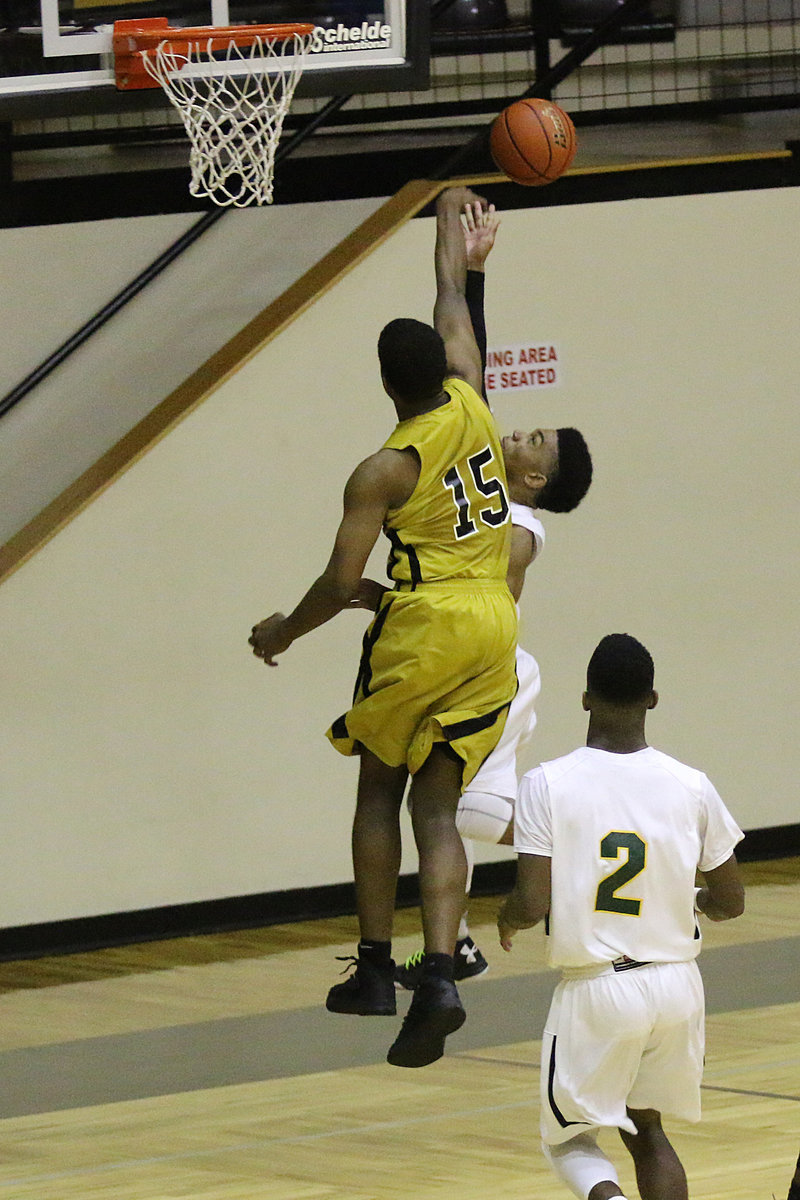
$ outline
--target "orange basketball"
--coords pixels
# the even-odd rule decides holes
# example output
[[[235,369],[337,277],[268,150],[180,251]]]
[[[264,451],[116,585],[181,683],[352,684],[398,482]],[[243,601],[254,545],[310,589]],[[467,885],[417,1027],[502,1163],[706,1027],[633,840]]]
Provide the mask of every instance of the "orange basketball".
[[[538,98],[525,98],[511,104],[500,113],[493,123],[490,138],[490,150],[497,167],[513,181],[526,186],[540,186],[553,182],[570,166],[576,150],[576,136],[573,122],[567,113],[551,101]]]

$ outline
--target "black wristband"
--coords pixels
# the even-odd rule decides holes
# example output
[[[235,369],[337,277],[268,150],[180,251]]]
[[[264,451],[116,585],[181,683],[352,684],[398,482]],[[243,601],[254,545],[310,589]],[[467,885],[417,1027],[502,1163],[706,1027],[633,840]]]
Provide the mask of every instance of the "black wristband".
[[[465,296],[475,337],[480,354],[482,369],[485,373],[487,354],[487,339],[484,312],[485,275],[482,271],[468,270],[466,281]]]

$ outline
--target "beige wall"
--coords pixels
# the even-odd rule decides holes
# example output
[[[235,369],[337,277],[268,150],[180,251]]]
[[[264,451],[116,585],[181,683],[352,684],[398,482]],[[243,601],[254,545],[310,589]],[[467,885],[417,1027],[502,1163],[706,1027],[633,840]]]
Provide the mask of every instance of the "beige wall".
[[[347,704],[365,620],[350,612],[293,646],[274,671],[251,657],[246,640],[253,621],[295,602],[327,558],[347,472],[391,430],[393,413],[376,376],[374,344],[383,322],[398,314],[430,318],[433,223],[420,219],[406,226],[241,370],[0,588],[4,821],[0,866],[1,924],[11,925],[348,880],[355,765],[328,748],[323,729]],[[539,736],[525,766],[574,747],[585,733],[579,701],[585,662],[600,635],[620,629],[639,636],[655,654],[662,703],[650,719],[653,742],[707,770],[745,828],[798,821],[789,684],[797,656],[796,462],[798,426],[794,350],[800,293],[794,248],[800,193],[788,189],[506,213],[487,284],[490,342],[558,341],[566,380],[560,389],[497,399],[500,426],[574,423],[584,430],[594,453],[597,482],[577,513],[547,519],[548,543],[523,596],[524,642],[540,659],[544,679]]]
[[[3,417],[0,444],[0,545],[9,540],[163,399],[382,203],[378,198],[327,203],[319,220],[320,205],[272,206],[229,211],[194,244]],[[0,394],[4,396],[198,221],[198,214],[174,214],[0,230],[0,310],[3,314],[3,354],[0,360]]]

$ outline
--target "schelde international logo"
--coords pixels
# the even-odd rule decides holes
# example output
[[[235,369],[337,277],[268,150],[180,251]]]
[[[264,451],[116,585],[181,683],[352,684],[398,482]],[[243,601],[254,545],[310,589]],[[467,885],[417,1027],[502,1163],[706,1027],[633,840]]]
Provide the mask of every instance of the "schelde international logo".
[[[380,20],[364,21],[359,25],[352,26],[341,23],[332,27],[315,26],[309,49],[312,54],[359,50],[371,50],[391,47],[392,26]]]

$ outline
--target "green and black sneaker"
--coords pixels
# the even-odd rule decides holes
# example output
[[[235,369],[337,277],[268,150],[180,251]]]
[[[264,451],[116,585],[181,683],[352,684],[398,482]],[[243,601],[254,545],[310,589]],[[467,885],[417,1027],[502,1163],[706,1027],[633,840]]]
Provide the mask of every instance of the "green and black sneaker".
[[[481,975],[489,970],[489,964],[470,936],[457,940],[454,958],[454,980],[458,982]],[[420,979],[423,967],[424,950],[420,949],[408,957],[403,963],[397,964],[394,975],[395,984],[407,990],[413,991]]]

